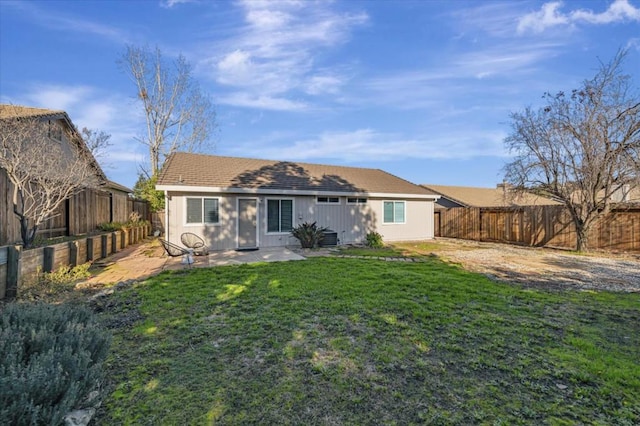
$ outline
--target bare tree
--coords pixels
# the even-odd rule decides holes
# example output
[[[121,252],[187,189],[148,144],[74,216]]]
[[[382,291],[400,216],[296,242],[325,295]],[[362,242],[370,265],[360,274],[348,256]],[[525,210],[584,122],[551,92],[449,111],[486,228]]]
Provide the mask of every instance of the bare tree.
[[[529,108],[510,114],[512,131],[505,141],[506,145],[515,156],[514,160],[505,166],[506,180],[518,190],[530,190],[553,197],[564,204],[569,211],[577,233],[577,251],[588,250],[589,230],[599,217],[610,211],[615,195],[638,186],[640,182],[640,98],[632,83],[630,76],[623,73],[622,66],[627,52],[620,50],[609,63],[601,63],[598,71],[592,79],[584,81],[579,89],[574,90],[569,94],[562,92],[552,95],[545,92],[546,105],[538,109]]]
[[[128,46],[120,61],[122,67],[136,85],[137,98],[142,104],[146,121],[146,133],[137,140],[148,147],[150,159],[149,175],[156,175],[166,156],[178,150],[195,151],[203,150],[212,144],[211,137],[216,125],[216,114],[210,99],[201,91],[197,83],[192,77],[190,65],[182,55],[172,61],[165,60],[157,46],[154,50],[144,47]]]
[[[4,170],[13,186],[12,202],[13,211],[20,221],[21,237],[25,248],[30,248],[40,225],[57,214],[59,206],[68,198],[86,188],[97,187],[104,176],[89,152],[83,146],[83,142],[77,132],[71,129],[65,130],[54,121],[35,117],[25,117],[16,112],[7,114],[3,113],[0,119],[0,168]],[[15,107],[3,105],[2,109]]]
[[[81,136],[84,141],[86,146],[96,160],[102,159],[106,154],[107,149],[111,146],[111,135],[103,131],[84,127],[80,131]]]

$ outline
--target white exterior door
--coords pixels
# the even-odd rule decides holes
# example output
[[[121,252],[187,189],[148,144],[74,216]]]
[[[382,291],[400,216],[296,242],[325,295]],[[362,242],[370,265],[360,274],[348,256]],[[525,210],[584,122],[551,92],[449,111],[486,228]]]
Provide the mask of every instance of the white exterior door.
[[[253,198],[238,198],[238,211],[237,244],[239,249],[243,249],[258,248],[258,241],[257,226],[258,222],[257,217],[258,213],[257,204],[257,199]]]

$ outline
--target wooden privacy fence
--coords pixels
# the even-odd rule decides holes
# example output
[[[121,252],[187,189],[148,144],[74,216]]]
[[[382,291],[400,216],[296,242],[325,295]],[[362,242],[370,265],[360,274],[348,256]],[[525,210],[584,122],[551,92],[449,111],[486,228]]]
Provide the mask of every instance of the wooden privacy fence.
[[[93,190],[88,189],[77,194],[65,201],[54,215],[39,227],[38,235],[45,238],[80,235],[95,231],[100,224],[111,222],[126,222],[132,212],[137,212],[143,220],[152,220],[149,205],[146,201],[130,199],[125,191]],[[0,245],[16,243],[21,240],[19,222],[12,208],[12,198],[13,186],[4,172],[0,169]]]
[[[51,272],[68,265],[75,266],[100,259],[117,252],[132,244],[136,244],[148,236],[151,230],[151,226],[139,226],[113,232],[100,234],[39,248],[24,250],[19,246],[0,246],[0,300],[4,298],[14,298],[20,291],[20,285],[24,279],[28,279],[40,271],[45,272]]]
[[[563,206],[528,206],[530,207],[480,208],[453,208],[435,210],[435,236],[465,239],[478,241],[501,242],[533,246],[542,246],[571,249],[576,248],[576,235],[575,228],[568,212]],[[632,208],[616,208],[610,213],[600,218],[591,229],[589,235],[589,248],[620,251],[629,251],[640,250],[640,207]]]

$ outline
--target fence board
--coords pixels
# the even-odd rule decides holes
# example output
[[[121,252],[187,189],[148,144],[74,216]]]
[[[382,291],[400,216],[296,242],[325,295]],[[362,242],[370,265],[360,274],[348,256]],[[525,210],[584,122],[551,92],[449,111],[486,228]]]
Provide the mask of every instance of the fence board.
[[[569,213],[563,206],[534,206],[530,207],[506,208],[460,208],[440,209],[435,212],[436,236],[483,241],[503,242],[517,244],[574,249],[576,245],[576,232]],[[599,249],[623,251],[640,250],[640,208],[618,208],[596,221],[589,234],[589,248]]]

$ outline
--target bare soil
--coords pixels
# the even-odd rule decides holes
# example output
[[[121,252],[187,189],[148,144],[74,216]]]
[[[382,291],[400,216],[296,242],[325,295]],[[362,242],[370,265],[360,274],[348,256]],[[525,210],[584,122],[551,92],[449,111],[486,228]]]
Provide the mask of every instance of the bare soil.
[[[621,292],[640,292],[640,253],[601,253],[578,254],[566,251],[543,248],[524,247],[505,244],[477,242],[451,239],[438,239],[431,253],[447,261],[460,264],[466,269],[484,274],[494,280],[519,284],[529,287],[538,287],[561,290],[565,289],[602,290]]]

